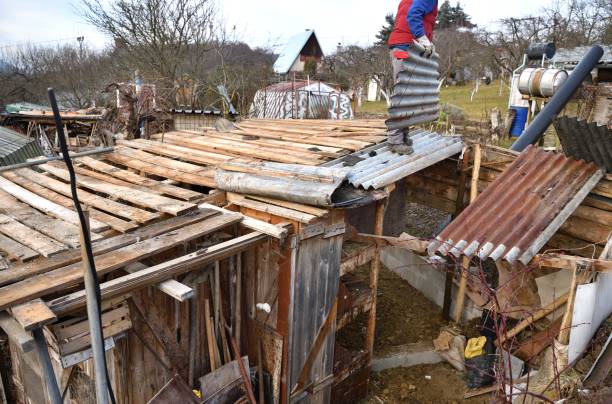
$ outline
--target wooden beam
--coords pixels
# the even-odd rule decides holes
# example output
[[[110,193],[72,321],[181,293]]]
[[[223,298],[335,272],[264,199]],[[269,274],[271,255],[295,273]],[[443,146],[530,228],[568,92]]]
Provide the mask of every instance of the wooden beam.
[[[556,254],[544,254],[536,256],[532,262],[542,268],[553,268],[571,270],[577,267],[580,268],[585,268],[597,272],[608,273],[612,272],[612,260],[586,258],[561,254]]]
[[[368,315],[368,323],[366,333],[366,340],[365,349],[368,353],[370,363],[373,357],[376,322],[376,320],[378,285],[380,266],[380,248],[377,246],[374,256],[370,264],[370,280],[369,285],[371,289],[371,294],[372,306]],[[384,219],[388,201],[388,199],[383,199],[385,200],[378,201],[376,205],[375,217],[374,234],[381,237],[384,233]]]
[[[224,213],[230,213],[239,214],[243,217],[240,225],[246,228],[268,235],[277,239],[284,240],[289,232],[288,226],[275,225],[234,212],[228,210],[211,204],[204,203],[199,205],[199,209],[209,209]]]
[[[11,313],[23,328],[26,331],[30,331],[36,328],[40,328],[45,325],[53,323],[57,321],[57,317],[41,299],[35,299],[31,301],[11,308]]]
[[[279,217],[297,221],[301,223],[309,224],[318,218],[316,216],[298,211],[253,200],[248,199],[239,194],[227,192],[227,199],[229,203],[263,212]]]
[[[0,313],[0,326],[4,331],[10,340],[18,346],[26,353],[35,350],[35,343],[33,338],[30,333],[25,331],[23,327],[9,314],[5,310]]]
[[[113,297],[137,289],[162,282],[189,271],[200,268],[204,265],[223,259],[249,249],[265,241],[268,236],[260,233],[254,232],[198,251],[134,273],[111,280],[100,285],[102,299]],[[53,300],[49,302],[49,308],[59,316],[81,308],[85,305],[85,291],[81,290]]]
[[[360,233],[353,239],[358,242],[360,238],[369,241],[375,241],[379,245],[396,247],[408,250],[420,255],[427,255],[427,247],[430,242],[406,234],[399,237],[380,236],[368,234]]]
[[[190,299],[194,296],[194,291],[192,288],[173,279],[170,279],[159,283],[156,285],[157,289],[178,301],[183,302]],[[125,271],[131,274],[149,268],[149,267],[140,262],[136,262],[128,265],[124,267]]]

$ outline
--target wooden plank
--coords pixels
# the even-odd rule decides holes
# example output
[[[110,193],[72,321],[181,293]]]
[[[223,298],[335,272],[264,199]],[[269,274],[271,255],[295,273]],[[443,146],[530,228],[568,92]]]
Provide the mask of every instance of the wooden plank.
[[[206,187],[215,188],[216,184],[214,180],[214,170],[210,170],[207,172],[202,172],[197,175],[173,170],[144,161],[140,161],[118,153],[112,153],[104,156],[104,159],[130,168],[150,174],[188,184],[205,186]]]
[[[40,328],[45,325],[53,323],[57,321],[57,317],[41,299],[35,299],[26,303],[15,306],[11,309],[12,314],[25,331],[30,331],[36,328]]]
[[[562,317],[561,317],[556,320],[548,327],[520,343],[518,347],[512,354],[525,362],[533,359],[551,344],[560,332]]]
[[[95,257],[96,272],[100,275],[111,272],[128,264],[165,251],[189,241],[211,233],[240,221],[240,215],[220,215],[207,220],[185,227],[178,231],[164,234],[155,238],[121,248]],[[2,309],[53,293],[81,283],[83,279],[82,265],[78,262],[77,263],[45,273],[27,278],[21,281],[0,288],[0,309]]]
[[[72,248],[78,248],[80,241],[80,229],[76,226],[59,219],[42,214],[29,206],[20,202],[4,191],[0,191],[0,213],[4,214],[37,231]],[[94,241],[103,238],[100,234],[92,233],[90,238]]]
[[[167,143],[142,139],[138,139],[134,140],[119,140],[117,144],[161,155],[179,159],[197,164],[208,165],[215,165],[233,158],[232,156],[216,153],[212,153]]]
[[[0,234],[0,251],[5,252],[10,259],[22,261],[26,261],[30,260],[39,256],[40,254],[26,246],[21,244],[10,238]]]
[[[146,207],[161,212],[167,213],[176,216],[195,209],[196,205],[148,192],[145,192],[137,189],[108,183],[89,177],[81,175],[77,177],[78,186],[87,188],[97,192],[108,194],[112,197],[130,202],[139,206]],[[59,168],[49,164],[45,164],[38,166],[43,170],[65,180],[69,180],[69,174],[67,170]]]
[[[276,199],[258,196],[252,195],[245,195],[246,198],[282,207],[310,214],[319,217],[324,217],[328,215],[329,211],[327,210],[314,207],[297,203],[284,201]]]
[[[35,343],[33,337],[27,332],[23,328],[14,318],[5,311],[1,311],[0,314],[0,326],[4,331],[10,340],[22,349],[24,353],[25,353],[35,350]]]
[[[194,290],[190,287],[173,279],[169,279],[160,283],[156,285],[157,289],[178,301],[183,302],[190,299],[194,296]],[[124,268],[128,273],[134,273],[141,270],[147,269],[149,267],[139,262],[137,262],[132,264],[128,265]]]
[[[197,199],[203,195],[200,193],[183,188],[150,179],[128,171],[119,168],[98,160],[89,157],[85,157],[78,160],[78,162],[92,169],[108,175],[123,181],[137,185],[141,185],[148,188],[164,194],[189,201]]]
[[[158,283],[203,266],[203,265],[223,259],[249,249],[265,241],[268,236],[256,232],[217,244],[200,251],[177,258],[155,266],[105,282],[100,285],[102,298],[104,299]],[[49,307],[59,316],[81,308],[85,305],[85,291],[81,290],[53,300],[49,302]]]
[[[244,227],[273,237],[279,239],[283,240],[287,236],[288,232],[287,226],[275,225],[256,219],[241,214],[242,218],[240,225]],[[209,209],[218,211],[222,213],[234,213],[229,210],[205,203],[199,205],[200,209]]]
[[[7,236],[39,253],[45,257],[47,257],[68,249],[67,246],[32,229],[3,214],[0,214],[0,232]]]
[[[139,223],[146,223],[161,217],[158,213],[149,212],[145,210],[115,201],[83,190],[78,190],[78,196],[81,203],[127,219],[133,220]],[[16,171],[16,173],[26,179],[36,184],[50,189],[71,199],[71,194],[70,185],[55,179],[29,169],[21,169]]]
[[[43,198],[17,185],[1,176],[0,177],[0,188],[11,195],[33,207],[50,215],[61,219],[78,227],[80,224],[78,217],[76,213],[64,207]],[[109,229],[108,225],[93,219],[90,222],[92,232],[99,232]]]
[[[74,204],[72,199],[61,195],[49,189],[44,187],[13,173],[4,173],[5,176],[15,183],[51,201],[74,211]],[[82,209],[89,209],[90,217],[108,225],[114,230],[124,233],[138,227],[137,224],[120,219],[116,217],[87,206],[82,203]]]
[[[593,259],[561,254],[546,253],[535,257],[533,262],[541,267],[550,268],[554,268],[572,270],[577,267],[598,272],[608,273],[612,272],[612,261],[604,259]]]
[[[272,205],[257,201],[247,199],[241,195],[228,192],[227,197],[228,202],[240,206],[271,214],[280,217],[289,219],[308,224],[317,219],[316,216],[294,210]]]
[[[93,252],[96,256],[156,237],[162,234],[186,227],[204,220],[213,216],[218,215],[217,211],[203,209],[199,212],[170,219],[141,228],[129,234],[125,234],[96,242],[93,243]],[[51,270],[70,265],[81,261],[81,255],[80,251],[72,250],[47,259],[41,262],[34,262],[14,267],[11,271],[0,272],[0,286],[2,286],[25,279],[31,276],[42,274]]]

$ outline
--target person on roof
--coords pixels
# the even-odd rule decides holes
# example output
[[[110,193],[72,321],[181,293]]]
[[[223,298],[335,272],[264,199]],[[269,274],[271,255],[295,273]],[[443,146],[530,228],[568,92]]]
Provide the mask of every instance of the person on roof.
[[[407,51],[416,43],[421,49],[422,55],[429,57],[435,53],[435,48],[432,42],[434,29],[438,13],[438,0],[401,0],[399,5],[394,28],[387,42],[391,53],[391,60],[393,68],[394,80],[397,81],[398,75],[402,68],[403,60],[408,57]],[[393,151],[400,154],[412,154],[412,142],[405,129],[388,131],[388,143]]]

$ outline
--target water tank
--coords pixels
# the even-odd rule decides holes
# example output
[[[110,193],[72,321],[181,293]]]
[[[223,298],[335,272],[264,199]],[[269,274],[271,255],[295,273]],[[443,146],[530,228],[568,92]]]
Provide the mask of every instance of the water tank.
[[[567,80],[568,74],[565,70],[540,68],[527,68],[520,75],[518,83],[518,87],[521,94],[536,97],[552,97],[557,91]]]
[[[525,129],[529,112],[529,107],[522,107],[514,106],[510,108],[515,111],[515,115],[511,126],[510,133],[511,136],[517,137],[521,136]]]

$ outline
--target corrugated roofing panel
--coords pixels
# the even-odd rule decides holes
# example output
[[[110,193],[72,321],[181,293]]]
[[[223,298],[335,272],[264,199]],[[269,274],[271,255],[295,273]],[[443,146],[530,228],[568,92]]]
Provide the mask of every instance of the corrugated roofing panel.
[[[352,170],[348,173],[348,180],[353,186],[368,189],[380,189],[412,174],[437,163],[451,156],[461,152],[463,145],[461,138],[446,136],[424,130],[417,130],[410,133],[413,144],[414,152],[409,155],[400,155],[392,152],[385,143],[363,150],[346,157],[324,164],[330,167],[341,167],[353,164]]]
[[[551,60],[552,62],[561,66],[568,65],[577,64],[588,52],[592,48],[589,46],[581,46],[583,47],[569,48],[564,48],[558,49],[555,55]],[[604,49],[604,54],[601,60],[600,59],[600,64],[612,64],[612,46],[605,46],[605,45],[601,47]]]
[[[389,112],[390,117],[386,122],[388,129],[403,129],[417,124],[436,120],[439,112],[438,65],[438,55],[428,58],[421,57],[413,53],[409,53],[409,58],[403,62],[403,70],[399,73],[398,82],[394,87]]]
[[[596,185],[605,173],[594,164],[569,158],[559,153],[548,152],[530,146],[471,204],[429,245],[429,254],[451,255],[457,257],[464,255],[470,258],[476,255],[482,260],[490,258],[496,261],[501,259],[511,263],[519,261],[527,265],[556,232]]]
[[[0,166],[5,166],[24,162],[28,159],[43,155],[42,149],[34,139],[29,139],[15,131],[5,127],[0,127]]]
[[[605,167],[608,172],[612,172],[612,130],[606,126],[598,126],[597,123],[588,123],[585,121],[580,121],[576,118],[562,117],[554,121],[555,129],[563,147],[564,152],[569,156],[595,163],[601,167]]]

